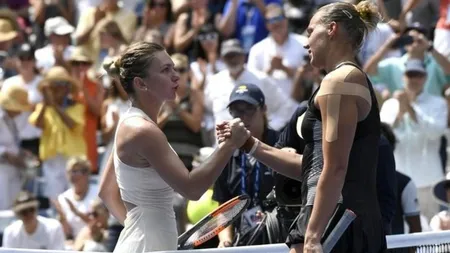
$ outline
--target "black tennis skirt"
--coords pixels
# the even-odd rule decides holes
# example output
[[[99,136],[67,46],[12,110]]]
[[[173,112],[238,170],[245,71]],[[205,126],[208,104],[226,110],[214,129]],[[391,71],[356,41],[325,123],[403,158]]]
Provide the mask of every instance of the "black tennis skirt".
[[[335,246],[331,252],[334,253],[383,253],[387,252],[386,245],[386,240],[381,219],[375,219],[372,217],[365,217],[357,214],[357,218],[352,222]],[[300,212],[296,222],[293,225],[287,238],[286,243],[289,248],[293,245],[298,244],[303,244],[305,239],[306,230],[312,211],[313,206],[305,206]],[[324,234],[324,239],[330,233],[339,220],[345,209],[339,205]]]

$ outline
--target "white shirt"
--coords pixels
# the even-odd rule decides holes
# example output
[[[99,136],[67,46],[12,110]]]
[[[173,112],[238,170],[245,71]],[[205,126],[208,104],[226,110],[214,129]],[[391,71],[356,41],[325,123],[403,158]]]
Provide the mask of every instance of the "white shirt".
[[[73,213],[70,208],[66,200],[66,198],[70,200],[79,211],[83,213],[88,213],[91,209],[91,205],[93,201],[97,198],[98,191],[96,187],[89,185],[89,189],[84,199],[78,201],[74,199],[74,195],[73,188],[69,189],[58,196],[58,201],[60,204],[62,209],[66,216],[67,221],[71,227],[74,237],[76,237],[83,227],[86,226],[85,222],[78,216]]]
[[[14,222],[5,229],[3,237],[3,247],[8,248],[42,249],[51,250],[63,250],[65,241],[64,233],[61,225],[58,220],[43,217],[37,215],[38,223],[36,231],[32,234],[28,234],[25,230],[22,220],[18,220]]]
[[[250,49],[247,67],[250,69],[255,69],[262,72],[265,72],[270,69],[272,57],[278,56],[282,58],[283,65],[287,67],[296,69],[305,64],[304,58],[307,54],[307,50],[303,48],[307,40],[305,36],[290,33],[286,42],[282,45],[278,45],[272,37],[270,36],[257,43]],[[290,95],[292,91],[293,79],[288,76],[287,73],[281,70],[274,70],[271,76],[284,93]]]
[[[201,81],[203,79],[203,75],[200,69],[200,66],[198,62],[196,61],[195,61],[190,64],[190,68],[193,74],[196,79]],[[215,65],[217,72],[219,72],[227,68],[224,62],[220,60],[217,60],[215,64]],[[208,77],[209,77],[215,74],[213,71],[212,64],[208,63],[207,62],[206,69],[206,77],[208,81]]]
[[[35,51],[35,53],[36,65],[38,69],[42,69],[44,72],[48,70],[55,65],[56,59],[55,61],[53,46],[50,44],[46,46]],[[63,57],[65,61],[69,61],[70,58],[74,47],[70,45],[65,48],[63,53]]]
[[[430,187],[444,178],[444,174],[439,155],[440,139],[446,131],[448,110],[446,101],[442,98],[425,93],[422,93],[412,104],[418,123],[414,122],[410,117],[408,113],[404,115],[403,119],[396,128],[393,129],[398,141],[394,154],[395,154],[396,166],[397,170],[409,176],[414,182],[418,188]],[[399,111],[399,103],[397,99],[389,99],[383,104],[380,114],[381,121],[386,123],[392,126],[396,118]]]
[[[262,91],[265,96],[269,124],[272,129],[279,130],[285,126],[299,105],[285,93],[284,95],[280,88],[262,73],[254,70],[245,69],[238,78],[237,80],[233,80],[228,70],[224,70],[211,77],[207,83],[205,89],[205,107],[213,112],[216,124],[226,120],[231,120],[232,118],[227,108],[229,98],[234,87],[240,84],[253,84],[258,86]]]
[[[36,104],[41,103],[43,99],[42,94],[38,91],[38,86],[42,79],[42,76],[38,75],[31,81],[27,83],[23,80],[22,76],[16,75],[5,80],[2,86],[2,89],[12,85],[20,85],[28,91],[28,100],[30,104]],[[38,138],[41,136],[42,130],[36,127],[29,123],[28,119],[32,112],[24,112],[14,118],[19,134],[21,140],[29,140]]]
[[[386,23],[378,23],[376,29],[369,32],[361,48],[359,55],[360,60],[362,65],[364,65],[370,57],[374,55],[380,48],[382,46],[386,43],[386,41],[390,39],[395,33],[390,25]],[[402,55],[399,49],[391,50],[382,58],[384,59],[392,57],[401,57]]]

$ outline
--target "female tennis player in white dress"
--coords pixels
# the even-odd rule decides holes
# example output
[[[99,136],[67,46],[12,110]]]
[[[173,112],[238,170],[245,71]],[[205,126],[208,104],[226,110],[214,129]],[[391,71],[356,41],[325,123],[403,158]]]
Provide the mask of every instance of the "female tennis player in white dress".
[[[174,190],[189,199],[196,200],[213,184],[232,155],[236,148],[240,147],[249,136],[249,132],[242,127],[243,123],[238,119],[232,123],[236,131],[230,140],[220,145],[203,165],[190,172],[185,167],[177,155],[169,145],[165,136],[155,122],[162,103],[166,100],[175,100],[179,77],[174,69],[174,65],[170,57],[161,46],[151,43],[139,42],[134,44],[114,63],[105,67],[111,75],[116,77],[120,82],[132,101],[132,106],[126,114],[121,117],[116,133],[113,151],[107,163],[101,182],[99,195],[112,213],[124,226],[114,252],[131,252],[135,253],[165,250],[176,250],[178,236],[172,202]]]

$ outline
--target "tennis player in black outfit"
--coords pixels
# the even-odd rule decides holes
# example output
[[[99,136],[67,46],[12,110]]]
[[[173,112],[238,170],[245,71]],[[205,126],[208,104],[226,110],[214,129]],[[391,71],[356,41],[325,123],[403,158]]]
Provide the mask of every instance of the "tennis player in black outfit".
[[[376,192],[376,178],[378,146],[380,135],[380,122],[377,101],[371,84],[364,72],[359,69],[355,63],[355,56],[367,32],[376,26],[380,16],[375,6],[363,0],[356,6],[343,2],[333,3],[320,8],[311,20],[307,30],[309,36],[307,48],[311,58],[311,64],[315,67],[326,70],[327,74],[319,87],[309,101],[307,110],[297,121],[297,133],[306,141],[303,156],[268,146],[253,137],[249,138],[242,149],[251,154],[261,162],[283,174],[302,181],[302,201],[304,205],[297,221],[286,242],[291,249],[290,253],[322,253],[322,236],[326,231],[329,222],[337,210],[350,209],[356,213],[357,217],[337,243],[332,252],[349,253],[375,253],[387,251],[381,215]],[[217,126],[219,142],[232,135],[226,122]]]

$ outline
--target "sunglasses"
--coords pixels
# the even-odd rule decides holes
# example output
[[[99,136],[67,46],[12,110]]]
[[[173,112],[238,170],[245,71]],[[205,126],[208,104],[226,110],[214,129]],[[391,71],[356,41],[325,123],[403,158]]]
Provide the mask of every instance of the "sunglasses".
[[[87,169],[72,169],[70,172],[71,175],[84,175],[88,174],[89,170]]]
[[[166,3],[156,2],[151,2],[149,6],[149,7],[153,8],[158,7],[163,8],[167,7],[167,4]]]
[[[248,105],[248,106],[237,108],[239,107],[236,107],[230,106],[229,111],[230,115],[234,118],[244,118],[242,117],[250,118],[254,115],[257,109],[257,107],[256,106]]]
[[[427,75],[421,72],[417,72],[413,71],[411,72],[407,72],[405,75],[409,78],[422,78],[426,76]]]
[[[88,214],[95,218],[98,218],[99,214],[98,211],[93,211]]]
[[[62,81],[56,81],[52,82],[53,85],[58,86],[69,86],[70,84],[70,82],[64,81],[60,80]]]
[[[202,34],[198,35],[198,40],[201,41],[205,41],[216,40],[218,38],[218,34],[216,33],[204,33],[206,34]]]
[[[34,56],[20,56],[18,57],[20,61],[30,61],[35,60]]]
[[[72,61],[71,64],[73,66],[90,66],[91,64],[90,62],[76,61]]]
[[[182,74],[187,72],[187,68],[175,68],[175,69],[177,72]]]
[[[266,23],[269,24],[274,24],[284,20],[286,18],[282,15],[280,15],[278,16],[266,19]]]
[[[23,217],[36,212],[36,208],[29,208],[25,209],[21,211],[18,212],[18,215]]]

